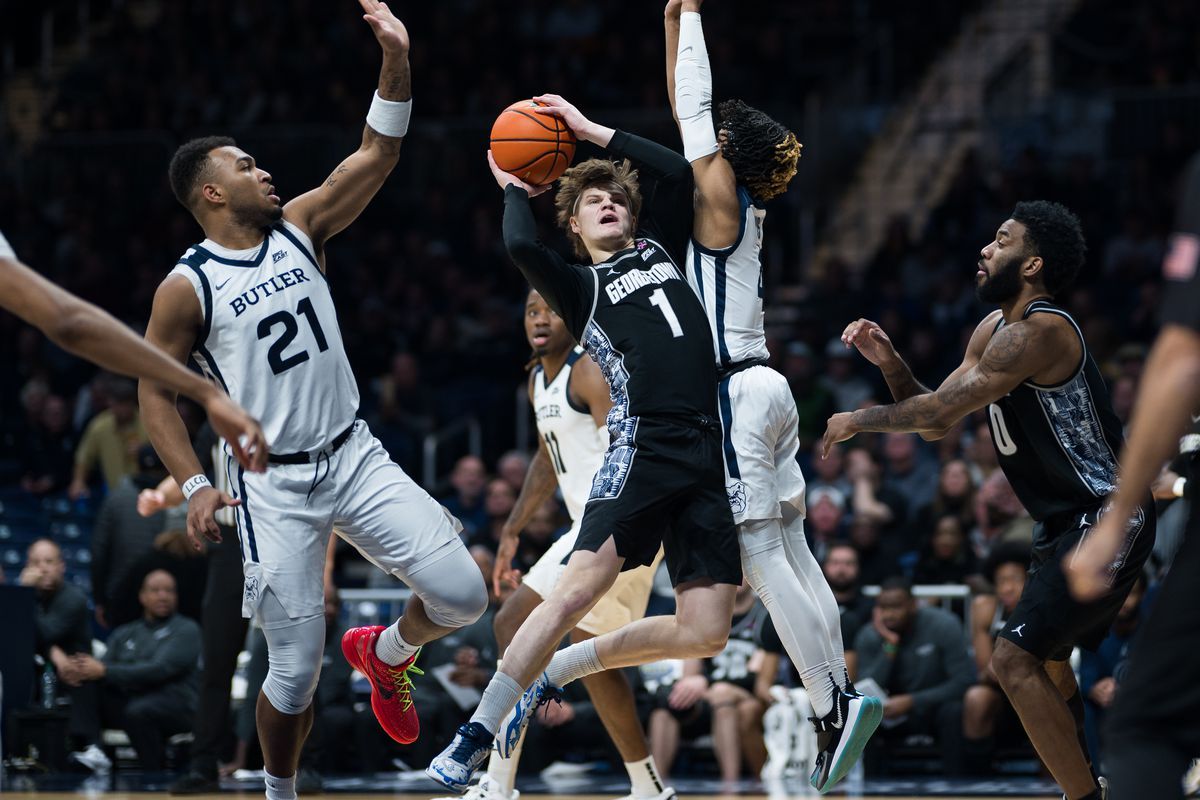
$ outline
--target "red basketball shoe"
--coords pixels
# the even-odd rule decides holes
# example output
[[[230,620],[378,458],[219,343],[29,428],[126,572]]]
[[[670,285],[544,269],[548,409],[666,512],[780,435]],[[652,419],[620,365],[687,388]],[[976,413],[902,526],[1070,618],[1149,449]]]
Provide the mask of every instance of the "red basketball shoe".
[[[415,741],[419,734],[419,719],[411,695],[412,682],[409,674],[422,675],[423,671],[413,665],[420,651],[399,665],[390,665],[375,656],[375,643],[386,626],[369,626],[350,629],[342,637],[342,651],[349,664],[367,677],[372,686],[371,703],[372,709],[382,728],[398,743],[409,744]]]

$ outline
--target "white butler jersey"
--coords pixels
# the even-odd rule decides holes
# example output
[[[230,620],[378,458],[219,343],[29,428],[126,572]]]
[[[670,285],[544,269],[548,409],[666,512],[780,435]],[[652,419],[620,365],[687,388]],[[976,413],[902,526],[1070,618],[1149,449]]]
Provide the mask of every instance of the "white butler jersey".
[[[282,454],[323,449],[354,422],[359,402],[358,390],[344,348],[328,284],[315,259],[311,242],[301,229],[283,220],[273,225],[261,246],[233,251],[207,239],[189,249],[171,272],[186,277],[194,286],[203,312],[203,327],[193,348],[193,357],[204,372],[225,388],[230,397],[260,422],[273,452]]]
[[[685,272],[689,283],[699,298],[708,315],[713,337],[716,363],[723,368],[746,360],[765,359],[769,356],[765,338],[762,287],[762,270],[759,258],[762,241],[762,223],[766,212],[755,207],[747,190],[739,186],[737,190],[741,216],[738,237],[732,246],[719,250],[711,250],[702,246],[693,239],[689,241],[687,262]]]
[[[533,404],[536,415],[538,431],[548,451],[570,517],[574,521],[580,518],[591,491],[594,475],[602,463],[609,443],[607,429],[597,426],[589,411],[573,404],[568,391],[573,364],[586,354],[577,346],[569,356],[554,380],[547,384],[544,369],[538,364],[533,375]]]

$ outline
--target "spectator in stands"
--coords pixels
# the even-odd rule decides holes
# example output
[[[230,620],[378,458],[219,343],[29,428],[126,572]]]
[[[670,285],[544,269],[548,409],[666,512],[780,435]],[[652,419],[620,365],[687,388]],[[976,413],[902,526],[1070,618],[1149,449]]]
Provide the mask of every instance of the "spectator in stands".
[[[964,645],[962,624],[955,616],[939,608],[918,606],[912,594],[910,582],[904,578],[891,578],[884,582],[874,610],[872,624],[859,631],[855,646],[858,656],[858,683],[871,679],[887,696],[884,700],[884,723],[868,747],[868,770],[874,772],[880,768],[887,753],[913,735],[931,737],[942,751],[944,768],[949,775],[962,772],[961,742],[963,695],[974,680],[974,670]]]
[[[953,514],[947,514],[936,520],[932,532],[923,547],[913,575],[913,583],[918,584],[949,584],[966,583],[977,587],[982,584],[978,559],[968,539],[961,517]]]
[[[92,692],[80,693],[78,702],[88,705],[97,740],[100,726],[118,727],[126,732],[143,768],[148,771],[163,770],[166,740],[169,736],[189,729],[197,698],[196,681],[200,651],[200,628],[196,623],[176,613],[177,600],[174,578],[163,569],[146,575],[140,594],[144,615],[142,619],[118,627],[108,639],[108,649],[102,661],[82,654],[71,657],[71,670],[75,679],[95,688]]]
[[[946,515],[955,515],[961,520],[964,532],[969,534],[975,524],[975,506],[974,501],[976,492],[968,462],[959,458],[953,458],[942,461],[935,492],[932,501],[918,510],[915,524],[920,534],[924,536],[933,530],[937,520]]]
[[[1094,652],[1082,649],[1079,671],[1081,692],[1085,700],[1087,746],[1096,764],[1104,764],[1104,739],[1101,733],[1104,729],[1107,713],[1119,689],[1128,665],[1128,659],[1135,637],[1148,610],[1145,603],[1148,582],[1144,575],[1137,580],[1127,596],[1108,635]]]
[[[522,450],[509,450],[502,455],[497,462],[497,476],[507,482],[512,488],[516,496],[520,494],[530,462],[528,455]]]
[[[857,655],[854,651],[857,635],[861,628],[871,621],[874,604],[871,599],[862,594],[859,578],[859,560],[857,550],[849,544],[839,543],[830,547],[822,563],[823,573],[838,603],[843,643],[846,653],[847,669],[853,677],[856,673]]]
[[[22,471],[21,488],[32,494],[41,495],[60,491],[66,487],[71,479],[76,445],[75,437],[70,427],[70,418],[65,401],[59,395],[48,395],[41,404],[40,412],[27,428],[21,448]]]
[[[69,687],[66,693],[74,695],[73,688],[78,684],[70,668],[72,655],[91,652],[91,635],[88,617],[88,602],[84,593],[74,586],[65,582],[66,565],[59,546],[50,539],[38,539],[28,547],[26,564],[19,575],[18,584],[33,588],[36,593],[35,626],[35,645],[37,654],[53,666],[61,687]],[[82,720],[72,713],[71,733],[77,736],[86,735],[86,728]]]
[[[560,501],[552,496],[539,508],[521,533],[517,554],[514,560],[518,568],[524,573],[528,572],[556,539],[566,531],[570,523]]]
[[[811,348],[803,341],[793,341],[787,345],[782,371],[789,384],[798,411],[798,436],[800,449],[805,452],[813,443],[818,441],[826,420],[834,411],[834,397],[818,377],[815,362]]]
[[[517,493],[510,482],[499,476],[488,481],[486,486],[483,509],[486,516],[486,524],[467,539],[468,547],[482,546],[494,554],[498,548],[502,529],[516,501]]]
[[[88,483],[93,470],[98,464],[104,481],[110,491],[116,488],[124,476],[137,472],[137,455],[140,447],[149,443],[137,407],[137,388],[132,381],[114,378],[110,388],[110,407],[96,416],[86,428],[76,451],[74,472],[69,491],[70,498],[75,499],[89,495]]]
[[[1033,522],[1018,499],[1009,482],[1001,470],[996,470],[984,481],[976,495],[976,553],[986,556],[998,541],[1016,541],[1028,544],[1032,543]]]
[[[932,503],[939,484],[938,465],[918,449],[919,438],[916,434],[891,432],[884,435],[883,440],[884,467],[882,485],[906,499],[908,521],[914,521],[920,509]]]
[[[972,483],[979,488],[994,472],[999,471],[998,457],[993,446],[989,424],[985,421],[980,421],[974,426],[972,435],[965,441],[964,454],[971,473]]]
[[[686,660],[682,675],[676,682],[658,688],[648,724],[649,747],[663,776],[670,775],[678,750],[680,740],[691,740],[710,733],[723,784],[731,788],[741,776],[743,765],[756,777],[767,759],[761,719],[768,702],[754,694],[760,657],[755,658],[768,614],[748,585],[743,582],[735,599],[732,624],[726,648],[714,658]]]
[[[457,461],[450,477],[453,493],[439,500],[463,525],[463,537],[469,541],[472,536],[487,530],[488,519],[484,506],[484,495],[487,482],[487,472],[483,461],[478,456],[466,455]]]
[[[838,337],[829,340],[825,349],[826,369],[819,383],[831,395],[835,412],[853,411],[871,398],[873,394],[870,384],[855,372],[854,353]]]
[[[979,682],[967,690],[963,703],[964,767],[968,773],[982,775],[991,773],[997,738],[1014,739],[1028,743],[1022,725],[990,665],[996,637],[1006,626],[1008,618],[1015,609],[1025,585],[1030,559],[1030,547],[1018,542],[1007,542],[994,548],[986,563],[985,573],[991,584],[991,591],[978,594],[972,599],[970,619],[972,648]]]
[[[853,487],[850,539],[859,552],[861,580],[865,584],[877,584],[886,578],[900,573],[899,560],[903,552],[916,552],[920,543],[912,538],[907,521],[907,503],[905,497],[892,488],[882,485],[880,469],[867,450],[856,448],[848,452],[846,473]]]
[[[199,623],[202,619],[208,566],[208,561],[205,557],[208,547],[215,544],[205,541],[201,550],[197,551],[188,539],[185,529],[174,529],[161,532],[155,537],[150,550],[142,554],[128,566],[109,598],[110,602],[107,616],[109,627],[115,627],[141,617],[140,588],[145,576],[156,570],[165,570],[175,578],[178,604],[177,609],[180,614]]]
[[[154,489],[168,474],[153,447],[147,444],[138,449],[137,468],[133,474],[123,476],[117,484],[113,485],[101,505],[95,523],[91,547],[92,553],[91,575],[96,619],[103,626],[112,628],[140,616],[141,610],[136,607],[114,619],[106,618],[118,590],[133,564],[153,550],[156,537],[165,530],[166,514],[160,511],[145,518],[138,513],[138,496],[143,490]],[[138,575],[131,593],[139,595],[142,575]]]
[[[833,445],[828,455],[823,458],[821,453],[822,443],[818,441],[812,449],[809,468],[805,473],[807,481],[807,491],[810,497],[817,488],[827,487],[835,489],[846,499],[852,496],[853,486],[845,471],[845,447],[840,443]]]
[[[815,557],[821,559],[831,546],[835,544],[845,533],[847,514],[847,498],[837,489],[829,487],[819,487],[809,492],[806,500],[807,510],[805,521],[806,537]]]

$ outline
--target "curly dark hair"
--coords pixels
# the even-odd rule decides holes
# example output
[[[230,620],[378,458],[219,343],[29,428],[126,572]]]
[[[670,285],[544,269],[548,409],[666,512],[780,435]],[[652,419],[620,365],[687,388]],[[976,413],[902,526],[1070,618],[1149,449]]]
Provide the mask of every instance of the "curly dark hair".
[[[1043,261],[1042,275],[1045,287],[1052,295],[1056,295],[1072,283],[1085,260],[1087,248],[1080,221],[1074,213],[1059,203],[1038,200],[1017,203],[1010,217],[1025,226],[1024,242],[1028,256],[1040,256]]]
[[[757,202],[766,202],[783,193],[796,173],[802,147],[793,132],[766,114],[738,100],[726,100],[719,105],[720,127],[726,134],[726,140],[722,148],[723,155],[733,168],[738,183],[746,187]]]
[[[233,138],[226,136],[209,136],[190,140],[179,147],[171,158],[168,170],[169,181],[174,195],[180,203],[190,210],[194,210],[196,189],[204,183],[204,179],[208,177],[210,168],[209,153],[213,150],[228,146],[237,146]]]
[[[1017,541],[1001,541],[994,545],[983,566],[983,573],[993,584],[995,580],[995,574],[1001,565],[1008,563],[1016,563],[1028,571],[1031,561],[1031,549],[1028,544]]]

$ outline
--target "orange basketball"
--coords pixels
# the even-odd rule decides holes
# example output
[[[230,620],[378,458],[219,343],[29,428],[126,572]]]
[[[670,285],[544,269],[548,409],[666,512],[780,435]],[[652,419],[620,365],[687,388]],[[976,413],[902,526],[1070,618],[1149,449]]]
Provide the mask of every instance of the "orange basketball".
[[[562,120],[556,117],[536,113],[533,109],[542,104],[531,100],[523,100],[509,106],[498,116],[491,130],[490,146],[494,160],[501,169],[532,185],[547,184],[557,179],[569,166],[575,153],[576,138]]]

